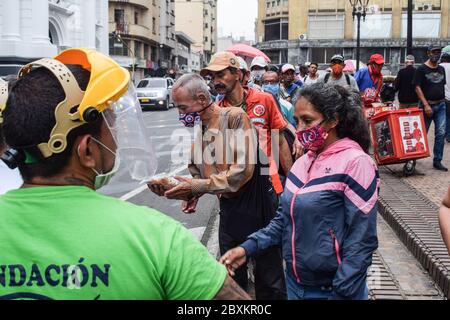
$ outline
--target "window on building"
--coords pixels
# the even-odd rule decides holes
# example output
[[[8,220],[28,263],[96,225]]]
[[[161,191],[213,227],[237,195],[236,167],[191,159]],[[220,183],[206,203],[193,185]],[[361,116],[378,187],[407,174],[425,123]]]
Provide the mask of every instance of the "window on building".
[[[144,44],[144,57],[142,58],[147,59],[151,58],[150,57],[150,46],[148,44]]]
[[[329,14],[323,15],[313,14],[309,16],[309,20],[308,37],[312,39],[344,39],[345,19],[345,15],[339,14]]]
[[[124,23],[125,21],[124,16],[125,18],[125,14],[123,9],[115,9],[114,12],[114,22],[117,23]]]
[[[153,34],[156,34],[156,18],[153,17],[152,20],[152,30]]]
[[[110,34],[109,41],[109,54],[115,56],[129,56],[129,49],[128,51],[129,41],[127,40],[122,40],[126,43],[119,42],[116,38],[111,35]]]
[[[140,41],[136,41],[135,39],[134,44],[134,53],[137,58],[141,59],[142,57],[142,43]]]
[[[392,14],[372,14],[366,16],[366,21],[361,24],[361,39],[379,39],[390,38],[392,35]],[[357,34],[357,22],[355,18],[354,27],[354,37],[356,40]]]
[[[139,12],[135,11],[134,14],[134,24],[137,25],[139,24]]]
[[[441,13],[413,13],[413,38],[421,38],[425,39],[432,38],[440,38],[441,17]],[[401,37],[406,39],[407,33],[407,14],[402,14],[402,24]]]
[[[289,28],[288,19],[272,19],[274,20],[269,20],[265,21],[264,25],[265,31],[265,41],[278,40],[287,40],[289,35]]]

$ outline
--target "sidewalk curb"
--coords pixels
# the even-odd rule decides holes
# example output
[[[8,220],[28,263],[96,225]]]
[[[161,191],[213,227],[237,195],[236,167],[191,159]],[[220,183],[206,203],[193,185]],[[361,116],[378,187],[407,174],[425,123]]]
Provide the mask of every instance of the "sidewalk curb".
[[[430,201],[420,192],[407,184],[397,177],[393,177],[382,174],[382,183],[381,194],[379,198],[379,212],[392,228],[399,238],[429,274],[436,283],[446,297],[450,299],[450,260],[444,243],[440,234],[437,219],[438,207]]]

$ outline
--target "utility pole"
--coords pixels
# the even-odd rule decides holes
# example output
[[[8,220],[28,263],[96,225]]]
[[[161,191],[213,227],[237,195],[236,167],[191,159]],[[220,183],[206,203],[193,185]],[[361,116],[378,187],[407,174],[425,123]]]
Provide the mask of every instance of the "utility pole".
[[[413,0],[408,0],[407,22],[407,55],[412,54],[413,38],[413,17],[412,19],[413,13]]]

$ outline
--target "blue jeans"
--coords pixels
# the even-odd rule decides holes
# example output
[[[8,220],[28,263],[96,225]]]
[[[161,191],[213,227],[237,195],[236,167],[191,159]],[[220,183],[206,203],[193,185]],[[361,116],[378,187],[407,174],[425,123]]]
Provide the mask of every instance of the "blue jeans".
[[[305,286],[297,283],[295,276],[290,271],[286,271],[285,275],[288,300],[329,300],[332,295],[333,291],[332,286]],[[367,284],[362,293],[352,300],[368,300],[368,293],[369,295]]]
[[[431,118],[427,116],[424,111],[424,115],[426,126],[426,130],[428,134],[428,132],[432,122],[434,121],[435,125],[435,140],[433,153],[434,155],[433,163],[440,163],[443,158],[445,140],[446,126],[446,105],[445,101],[435,105],[431,105],[432,111],[433,109],[433,114]]]
[[[450,139],[450,101],[448,100],[446,100],[446,138],[449,139]]]

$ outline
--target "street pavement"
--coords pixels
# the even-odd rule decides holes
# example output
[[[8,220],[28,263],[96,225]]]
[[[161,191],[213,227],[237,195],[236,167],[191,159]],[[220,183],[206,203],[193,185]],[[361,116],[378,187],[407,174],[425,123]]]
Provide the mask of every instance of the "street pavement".
[[[162,176],[169,175],[188,176],[187,163],[193,138],[193,130],[186,129],[179,121],[178,111],[175,107],[167,111],[146,111],[143,115],[153,147],[157,157],[158,165],[157,174]],[[133,189],[120,192],[104,192],[138,205],[146,206],[157,210],[173,218],[183,224],[186,228],[191,230],[199,240],[202,240],[204,234],[212,213],[217,213],[218,203],[217,197],[210,195],[203,196],[199,202],[196,213],[188,215],[181,212],[181,201],[174,201],[154,195],[146,186],[142,186]]]

